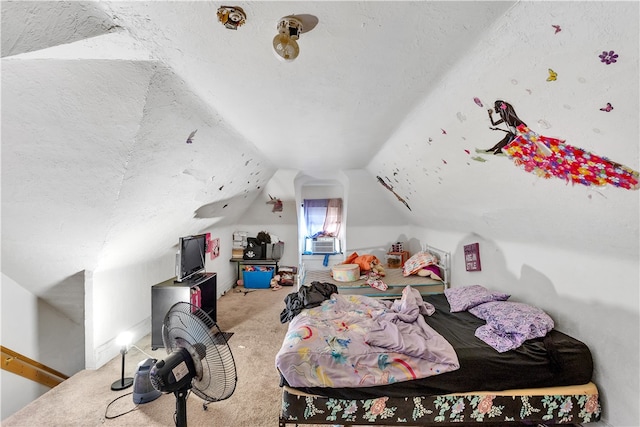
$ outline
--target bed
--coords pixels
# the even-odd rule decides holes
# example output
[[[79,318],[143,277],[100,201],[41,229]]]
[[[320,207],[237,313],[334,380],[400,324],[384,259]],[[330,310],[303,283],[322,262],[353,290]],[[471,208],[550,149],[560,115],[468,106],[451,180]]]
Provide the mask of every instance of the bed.
[[[424,295],[443,292],[445,288],[449,288],[450,268],[450,253],[429,245],[423,245],[420,252],[427,252],[434,255],[434,265],[442,272],[438,279],[413,275],[405,276],[402,268],[385,268],[386,276],[381,278],[387,286],[386,290],[380,290],[367,284],[367,279],[363,277],[358,280],[349,282],[342,282],[335,280],[331,275],[331,269],[313,270],[307,271],[304,266],[300,266],[301,276],[299,282],[303,285],[308,285],[314,282],[329,283],[336,285],[340,294],[363,295],[380,298],[399,298],[405,286],[410,285]]]
[[[281,374],[282,400],[280,426],[306,424],[377,425],[410,425],[427,426],[473,424],[510,425],[531,425],[581,424],[600,420],[601,412],[598,388],[591,380],[593,365],[590,349],[583,343],[555,329],[549,329],[544,336],[529,339],[514,349],[499,351],[476,336],[476,331],[489,323],[468,310],[454,311],[445,293],[423,293],[406,284],[400,300],[370,298],[365,295],[334,294],[318,307],[305,309],[291,321],[287,335],[276,358],[276,367]],[[438,355],[428,357],[430,365],[418,366],[410,359],[406,364],[397,353],[397,344],[384,350],[384,363],[378,362],[378,371],[358,354],[356,363],[342,354],[341,342],[354,342],[358,339],[342,333],[346,330],[366,330],[366,340],[374,341],[379,337],[366,326],[361,327],[339,304],[355,303],[354,313],[366,319],[378,319],[376,312],[389,312],[391,307],[409,307],[412,314],[419,306],[420,314],[417,318],[440,336],[454,349],[458,367],[445,350],[443,358]],[[326,362],[316,360],[313,352],[303,346],[311,336],[327,349],[316,354]],[[307,322],[307,318],[333,329],[325,331]],[[354,377],[356,381],[350,385],[336,369],[345,369],[344,377]],[[436,363],[443,367],[441,372],[430,374]],[[426,314],[422,309],[427,306],[433,307],[432,314]],[[486,302],[477,307],[489,307],[494,302]],[[299,377],[314,377],[308,383]],[[435,347],[443,347],[442,342],[436,341]],[[372,329],[387,331],[386,326]]]

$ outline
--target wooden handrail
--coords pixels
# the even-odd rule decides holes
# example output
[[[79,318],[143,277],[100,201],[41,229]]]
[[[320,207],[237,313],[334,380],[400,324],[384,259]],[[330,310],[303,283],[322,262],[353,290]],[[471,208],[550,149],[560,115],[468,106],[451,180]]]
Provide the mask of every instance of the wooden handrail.
[[[37,382],[48,387],[52,388],[58,385],[69,377],[51,368],[7,348],[0,345],[2,361],[1,366],[3,370],[6,370],[23,377]]]

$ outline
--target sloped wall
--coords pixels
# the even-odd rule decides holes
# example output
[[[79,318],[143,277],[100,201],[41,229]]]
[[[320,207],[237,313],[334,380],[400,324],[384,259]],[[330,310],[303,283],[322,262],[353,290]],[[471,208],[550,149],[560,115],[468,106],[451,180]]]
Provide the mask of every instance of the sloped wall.
[[[47,353],[33,358],[47,365],[72,341],[76,351],[73,365],[61,370],[70,375],[85,367],[97,368],[119,353],[113,341],[121,329],[134,328],[138,339],[149,331],[144,327],[149,315],[150,286],[173,276],[173,258],[179,237],[204,231],[214,224],[230,224],[248,207],[275,171],[255,147],[227,126],[172,70],[151,60],[40,60],[35,56],[3,58],[3,105],[13,106],[3,110],[2,136],[3,204],[2,239],[2,273],[31,294],[51,298],[47,303],[66,312],[62,314],[77,321],[73,327],[53,328],[52,334],[36,344]],[[68,278],[80,275],[88,279],[74,292],[75,304],[57,300],[64,297]],[[38,328],[23,330],[24,342],[37,338]],[[228,259],[220,271],[231,277]],[[32,315],[43,320],[46,313],[37,309]],[[11,322],[3,309],[1,323]],[[14,350],[23,351],[20,342]]]
[[[557,328],[586,342],[592,350],[595,364],[594,380],[600,388],[604,406],[602,425],[626,426],[638,424],[640,394],[638,365],[640,323],[638,282],[639,264],[639,192],[613,187],[590,187],[553,178],[547,180],[518,168],[509,158],[477,152],[492,147],[505,133],[491,130],[487,112],[497,98],[512,103],[521,119],[539,134],[564,139],[569,143],[639,170],[638,93],[639,5],[634,2],[521,2],[496,23],[489,37],[478,42],[472,53],[456,66],[424,104],[419,106],[368,166],[370,174],[380,176],[412,209],[405,212],[412,224],[409,235],[413,252],[424,242],[453,252],[452,285],[480,284],[511,293],[514,300],[532,303],[546,309],[557,322]],[[474,273],[464,270],[463,246],[479,241],[483,271]],[[616,63],[605,64],[598,55],[612,50],[619,55]],[[387,199],[403,206],[387,188]],[[550,68],[558,77],[550,79]]]
[[[507,240],[530,241],[577,250],[616,250],[638,256],[638,192],[608,187],[590,187],[565,182],[559,178],[542,179],[517,167],[508,159],[475,151],[490,148],[505,136],[503,132],[492,130],[487,111],[499,99],[512,103],[519,117],[534,131],[609,158],[637,171],[640,167],[638,144],[638,4],[633,2],[521,2],[496,23],[487,37],[479,41],[470,54],[455,66],[438,87],[409,117],[367,167],[371,174],[381,176],[409,205],[411,222],[428,227],[490,234]],[[607,65],[599,57],[603,51],[616,51],[619,55],[618,62]],[[556,81],[548,81],[550,68],[557,73]],[[601,111],[610,102],[614,109],[609,112]],[[395,197],[388,192],[388,201]]]

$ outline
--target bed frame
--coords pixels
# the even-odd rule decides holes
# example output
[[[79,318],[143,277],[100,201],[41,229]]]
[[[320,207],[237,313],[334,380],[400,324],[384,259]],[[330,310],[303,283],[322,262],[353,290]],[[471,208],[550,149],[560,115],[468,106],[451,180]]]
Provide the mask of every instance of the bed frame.
[[[367,284],[365,279],[361,279],[351,282],[340,282],[333,279],[330,274],[330,269],[314,270],[307,271],[303,264],[300,268],[299,284],[308,285],[315,281],[322,282],[331,283],[337,286],[339,294],[358,295],[363,295],[378,298],[400,298],[402,294],[402,290],[408,285],[418,290],[422,295],[426,295],[436,293],[441,293],[450,286],[450,253],[446,251],[427,245],[422,245],[422,251],[427,251],[437,256],[438,260],[437,264],[443,273],[442,281],[420,276],[412,275],[405,278],[402,274],[402,268],[385,268],[386,276],[381,278],[388,287],[384,292],[374,288]]]
[[[431,426],[492,425],[558,425],[563,424],[576,425],[600,420],[601,406],[598,389],[593,382],[581,385],[496,391],[480,391],[439,395],[392,397],[384,396],[365,399],[345,399],[309,394],[286,385],[282,387],[282,404],[279,419],[279,426],[312,424],[321,425],[327,424],[349,426],[360,425],[411,426]],[[327,281],[338,286],[338,293],[363,295],[385,298],[400,298],[402,290],[408,284],[418,289],[423,294],[443,293],[450,285],[450,253],[424,244],[422,249],[437,255],[439,259],[438,265],[444,273],[443,281],[413,276],[409,277],[412,283],[401,280],[392,271],[397,270],[401,276],[402,269],[386,269],[388,290],[384,292],[372,288],[363,280],[347,283],[334,281],[327,270],[306,272],[302,265],[298,283],[304,285],[316,281]]]

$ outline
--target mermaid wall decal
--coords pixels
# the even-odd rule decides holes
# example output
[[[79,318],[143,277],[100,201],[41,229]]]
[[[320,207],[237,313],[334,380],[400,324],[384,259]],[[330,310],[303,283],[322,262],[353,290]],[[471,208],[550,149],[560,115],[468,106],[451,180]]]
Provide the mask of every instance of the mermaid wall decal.
[[[488,110],[489,118],[493,126],[491,130],[498,130],[506,133],[505,137],[490,149],[483,151],[495,154],[503,153],[513,161],[515,165],[544,178],[557,177],[573,184],[582,184],[588,186],[601,186],[610,185],[627,189],[637,190],[639,186],[639,173],[625,166],[579,148],[565,143],[565,141],[536,134],[517,115],[512,105],[502,100],[496,100],[493,109]],[[504,123],[508,130],[495,127]],[[493,113],[500,115],[499,120],[494,121]]]

